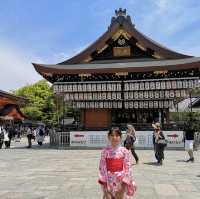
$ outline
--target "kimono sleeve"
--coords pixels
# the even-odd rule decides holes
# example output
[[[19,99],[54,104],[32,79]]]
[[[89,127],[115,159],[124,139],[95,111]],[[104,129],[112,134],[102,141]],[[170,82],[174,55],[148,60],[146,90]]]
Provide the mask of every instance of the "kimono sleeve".
[[[123,183],[126,184],[127,190],[127,195],[129,196],[133,196],[136,190],[136,185],[134,180],[133,177],[131,166],[131,161],[130,161],[131,159],[130,152],[126,150],[125,153],[124,162],[124,166],[123,170],[124,174],[122,180]]]
[[[131,180],[132,176],[131,165],[131,158],[130,154],[128,150],[125,150],[124,153],[125,158],[124,156],[123,170],[123,174],[124,173],[122,181],[126,184],[129,184]]]
[[[106,159],[106,150],[103,150],[101,154],[101,157],[99,167],[99,177],[98,182],[101,184],[106,186],[107,182],[107,174]]]

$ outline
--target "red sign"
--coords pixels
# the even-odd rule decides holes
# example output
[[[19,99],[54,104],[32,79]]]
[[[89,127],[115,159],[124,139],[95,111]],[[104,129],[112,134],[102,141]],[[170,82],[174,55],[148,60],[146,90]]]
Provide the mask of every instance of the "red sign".
[[[172,135],[167,135],[167,137],[176,138],[180,136],[176,134],[170,134]]]
[[[84,135],[82,134],[75,134],[74,137],[84,137]]]

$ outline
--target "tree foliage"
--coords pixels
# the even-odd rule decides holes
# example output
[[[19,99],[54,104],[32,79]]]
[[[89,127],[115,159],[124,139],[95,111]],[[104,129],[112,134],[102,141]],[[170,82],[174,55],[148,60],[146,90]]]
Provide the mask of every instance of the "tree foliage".
[[[56,123],[56,108],[54,100],[53,93],[52,89],[46,80],[41,80],[34,84],[25,86],[14,91],[15,95],[24,97],[28,99],[28,103],[22,108],[22,111],[27,115],[29,119],[39,121],[41,121],[47,124],[51,124],[51,125]]]

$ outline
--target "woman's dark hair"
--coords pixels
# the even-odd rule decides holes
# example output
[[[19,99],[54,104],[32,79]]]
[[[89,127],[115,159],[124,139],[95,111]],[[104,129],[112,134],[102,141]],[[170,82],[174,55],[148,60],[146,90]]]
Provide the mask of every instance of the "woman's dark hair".
[[[114,132],[121,137],[122,137],[122,133],[120,129],[118,128],[120,127],[113,127],[109,130],[108,135],[109,136],[111,136],[113,132]]]

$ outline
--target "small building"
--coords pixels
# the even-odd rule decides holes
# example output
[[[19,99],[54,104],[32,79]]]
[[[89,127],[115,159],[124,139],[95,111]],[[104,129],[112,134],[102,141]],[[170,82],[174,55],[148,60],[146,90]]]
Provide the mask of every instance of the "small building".
[[[169,123],[169,109],[173,107],[175,99],[180,98],[187,98],[189,95],[189,90],[199,86],[200,66],[200,57],[195,57],[179,53],[169,49],[159,44],[146,36],[137,29],[130,16],[126,14],[126,10],[119,9],[115,11],[115,16],[112,17],[111,22],[106,32],[92,44],[87,48],[73,57],[67,60],[57,64],[41,64],[33,63],[35,70],[47,80],[53,84],[55,96],[63,96],[63,102],[80,111],[79,119],[80,125],[86,129],[96,129],[107,128],[113,125],[118,125],[128,123],[139,123],[144,124],[159,121],[163,123]]]
[[[174,112],[192,112],[190,111],[195,112],[200,112],[200,97],[198,96],[195,97],[187,98],[183,100],[176,104],[176,106],[172,109],[169,111]]]
[[[7,120],[22,120],[26,118],[26,116],[21,112],[20,107],[20,106],[24,105],[27,101],[28,100],[22,97],[19,97],[7,92],[0,90],[0,120],[4,121]]]

